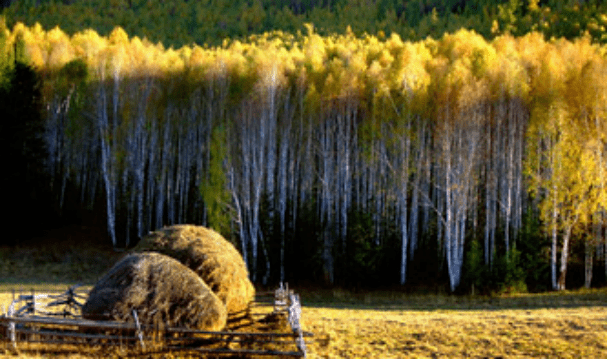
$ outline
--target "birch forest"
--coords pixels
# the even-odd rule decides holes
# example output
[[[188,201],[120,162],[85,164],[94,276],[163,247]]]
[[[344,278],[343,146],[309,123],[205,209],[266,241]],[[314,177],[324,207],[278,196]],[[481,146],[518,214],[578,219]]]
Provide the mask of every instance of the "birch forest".
[[[175,49],[130,36],[118,27],[105,37],[89,29],[68,36],[58,28],[50,30],[18,23],[12,29],[2,28],[0,50],[8,68],[17,44],[23,49],[26,61],[41,75],[44,128],[42,136],[48,157],[43,162],[58,209],[66,205],[66,197],[75,197],[83,210],[97,211],[107,226],[107,240],[117,249],[130,248],[143,234],[168,224],[183,223],[204,224],[219,231],[242,251],[253,281],[262,284],[296,281],[355,286],[443,284],[450,291],[531,284],[558,291],[570,284],[590,286],[607,276],[606,197],[604,182],[607,160],[607,49],[585,37],[574,40],[546,40],[537,32],[518,37],[505,34],[489,41],[472,31],[462,30],[434,39],[404,41],[396,34],[383,38],[370,35],[318,35],[310,24],[305,34],[267,33],[213,47],[187,46]]]

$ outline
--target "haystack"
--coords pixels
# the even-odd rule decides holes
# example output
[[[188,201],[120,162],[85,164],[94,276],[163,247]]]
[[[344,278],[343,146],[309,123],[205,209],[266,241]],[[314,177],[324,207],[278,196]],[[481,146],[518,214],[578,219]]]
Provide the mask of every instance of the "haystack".
[[[201,226],[187,225],[172,225],[153,232],[142,238],[134,251],[155,251],[173,257],[197,273],[225,305],[229,314],[234,314],[246,311],[255,294],[255,290],[249,279],[247,268],[241,255],[235,247],[215,231]]]
[[[140,323],[185,327],[202,330],[218,331],[226,327],[227,313],[224,305],[196,273],[173,258],[153,252],[126,255],[108,271],[97,283],[90,293],[89,297],[82,310],[83,317],[87,319],[102,320],[132,321],[132,309],[136,310]]]

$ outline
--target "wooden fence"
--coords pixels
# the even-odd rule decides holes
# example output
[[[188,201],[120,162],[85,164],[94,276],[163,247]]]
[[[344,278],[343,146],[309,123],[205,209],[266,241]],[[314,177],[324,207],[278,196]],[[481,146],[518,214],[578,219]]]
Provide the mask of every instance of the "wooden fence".
[[[306,339],[314,335],[303,331],[300,325],[301,307],[299,296],[283,284],[274,292],[272,301],[266,294],[260,294],[250,308],[273,306],[271,313],[251,313],[244,317],[251,323],[263,321],[271,315],[277,317],[286,316],[291,331],[287,332],[205,331],[184,328],[153,325],[140,323],[136,311],[133,311],[134,322],[130,323],[107,321],[96,321],[83,319],[80,315],[81,301],[86,297],[76,292],[76,286],[59,295],[31,294],[15,296],[6,313],[0,317],[0,326],[6,329],[5,346],[17,351],[21,344],[35,344],[39,343],[51,346],[77,345],[82,346],[116,346],[128,350],[129,354],[136,355],[170,352],[191,352],[215,357],[226,356],[255,357],[306,358]]]

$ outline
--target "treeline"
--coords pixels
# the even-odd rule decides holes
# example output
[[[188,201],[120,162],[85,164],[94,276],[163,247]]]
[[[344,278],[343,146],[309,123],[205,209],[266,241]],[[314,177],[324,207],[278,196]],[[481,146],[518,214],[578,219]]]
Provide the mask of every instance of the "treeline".
[[[12,30],[2,29],[2,57],[9,58],[17,43],[40,76],[44,129],[45,168],[58,209],[73,204],[104,213],[109,239],[118,249],[133,245],[146,232],[171,223],[201,223],[217,229],[240,247],[255,282],[312,281],[355,286],[447,284],[452,291],[471,289],[487,291],[511,287],[564,289],[566,284],[591,286],[593,278],[603,283],[607,272],[604,177],[607,127],[605,108],[607,91],[605,49],[588,39],[547,41],[538,32],[517,38],[507,35],[488,42],[476,33],[463,30],[440,39],[406,43],[395,34],[386,40],[352,34],[320,36],[309,25],[306,36],[275,32],[213,48],[195,46],[168,50],[116,29],[106,38],[89,29],[69,37],[57,28],[50,31],[18,24]]]
[[[547,39],[564,37],[571,40],[588,33],[595,42],[606,43],[607,4],[597,0],[503,0],[499,1],[477,0],[292,0],[207,0],[197,1],[173,0],[158,2],[139,0],[62,0],[8,0],[1,3],[4,8],[2,12],[11,27],[19,21],[31,26],[38,22],[47,30],[57,26],[71,35],[88,27],[107,37],[115,26],[120,26],[131,35],[176,48],[191,44],[218,46],[227,38],[243,40],[250,35],[278,30],[294,34],[298,31],[305,32],[305,23],[313,23],[319,35],[344,34],[348,26],[358,37],[366,33],[388,38],[395,32],[404,40],[418,41],[428,37],[439,38],[446,32],[452,33],[462,28],[473,30],[488,39],[507,33],[517,36],[533,31],[542,32]]]

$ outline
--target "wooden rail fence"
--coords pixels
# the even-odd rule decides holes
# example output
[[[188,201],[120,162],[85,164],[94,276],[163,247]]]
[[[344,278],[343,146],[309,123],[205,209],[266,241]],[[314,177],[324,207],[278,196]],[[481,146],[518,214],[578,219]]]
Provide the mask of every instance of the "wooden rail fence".
[[[263,293],[253,305],[274,306],[271,314],[286,316],[291,332],[269,332],[221,331],[205,331],[176,327],[161,327],[154,325],[140,323],[136,311],[133,309],[133,323],[109,321],[96,321],[83,319],[80,314],[81,303],[86,297],[76,292],[77,287],[73,287],[61,295],[34,294],[14,296],[7,313],[0,316],[0,326],[6,329],[5,343],[17,351],[20,343],[37,343],[57,345],[114,346],[125,347],[136,354],[162,353],[172,351],[190,351],[203,355],[220,356],[306,358],[307,353],[305,339],[314,335],[303,330],[300,325],[301,307],[299,296],[289,289],[287,285],[280,284],[279,288],[275,291],[273,301],[263,300]],[[265,314],[248,315],[255,321],[260,321],[256,318]]]

